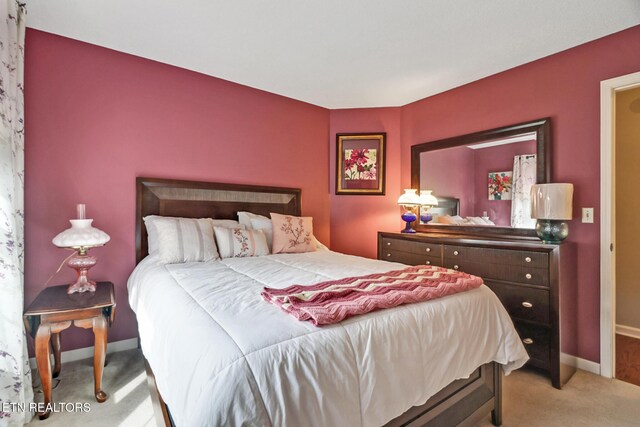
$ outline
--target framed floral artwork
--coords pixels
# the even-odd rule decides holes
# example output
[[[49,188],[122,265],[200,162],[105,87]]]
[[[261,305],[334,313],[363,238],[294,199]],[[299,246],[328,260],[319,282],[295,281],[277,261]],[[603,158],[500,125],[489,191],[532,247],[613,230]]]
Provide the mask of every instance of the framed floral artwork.
[[[506,171],[502,172],[490,172],[488,175],[488,200],[512,200],[512,185],[513,181],[512,176],[512,171]]]
[[[336,195],[385,195],[385,166],[386,133],[363,133],[353,134],[336,134],[337,151],[336,160]]]

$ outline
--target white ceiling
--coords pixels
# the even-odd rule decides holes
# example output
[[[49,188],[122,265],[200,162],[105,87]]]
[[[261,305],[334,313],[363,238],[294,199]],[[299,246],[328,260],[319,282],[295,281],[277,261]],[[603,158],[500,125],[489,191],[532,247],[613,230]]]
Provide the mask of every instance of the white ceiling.
[[[399,106],[549,55],[640,23],[640,0],[265,0],[27,0],[28,14],[27,23],[30,27],[181,67],[329,108]]]

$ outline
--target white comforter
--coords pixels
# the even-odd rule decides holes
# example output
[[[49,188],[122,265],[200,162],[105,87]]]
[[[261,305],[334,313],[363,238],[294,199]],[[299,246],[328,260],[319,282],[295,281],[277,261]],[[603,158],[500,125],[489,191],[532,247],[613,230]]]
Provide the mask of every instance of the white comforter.
[[[143,352],[155,374],[158,388],[178,426],[379,426],[426,400],[453,380],[468,376],[480,365],[493,361],[503,364],[506,373],[523,365],[528,357],[508,315],[494,294],[486,287],[423,303],[407,305],[351,318],[335,325],[320,327],[296,320],[262,299],[260,293],[263,287],[284,287],[294,284],[311,284],[333,279],[399,269],[403,265],[344,255],[329,251],[319,251],[314,253],[273,255],[254,258],[233,258],[207,263],[162,265],[149,256],[138,265],[128,282],[129,301],[137,316]]]

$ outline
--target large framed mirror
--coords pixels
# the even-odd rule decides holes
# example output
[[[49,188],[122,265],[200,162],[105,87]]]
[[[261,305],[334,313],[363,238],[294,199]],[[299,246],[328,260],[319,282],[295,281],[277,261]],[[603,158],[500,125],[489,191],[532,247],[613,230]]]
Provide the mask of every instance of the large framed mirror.
[[[457,234],[511,238],[535,238],[535,220],[530,217],[530,188],[532,184],[551,182],[551,140],[550,117],[537,120],[420,144],[412,146],[411,169],[412,188],[418,189],[422,192],[431,191],[438,201],[438,206],[423,208],[422,217],[413,225],[418,232]]]

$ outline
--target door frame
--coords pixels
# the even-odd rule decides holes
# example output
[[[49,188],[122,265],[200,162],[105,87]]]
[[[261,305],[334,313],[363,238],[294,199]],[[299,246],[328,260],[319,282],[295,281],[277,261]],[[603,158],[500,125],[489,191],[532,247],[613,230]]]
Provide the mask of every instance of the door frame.
[[[601,208],[600,229],[601,233],[600,254],[601,273],[600,278],[601,297],[600,302],[600,375],[612,379],[615,375],[615,330],[616,326],[615,263],[615,119],[615,94],[620,91],[634,88],[640,86],[640,72],[630,74],[602,81],[601,82],[601,170],[600,195]]]

